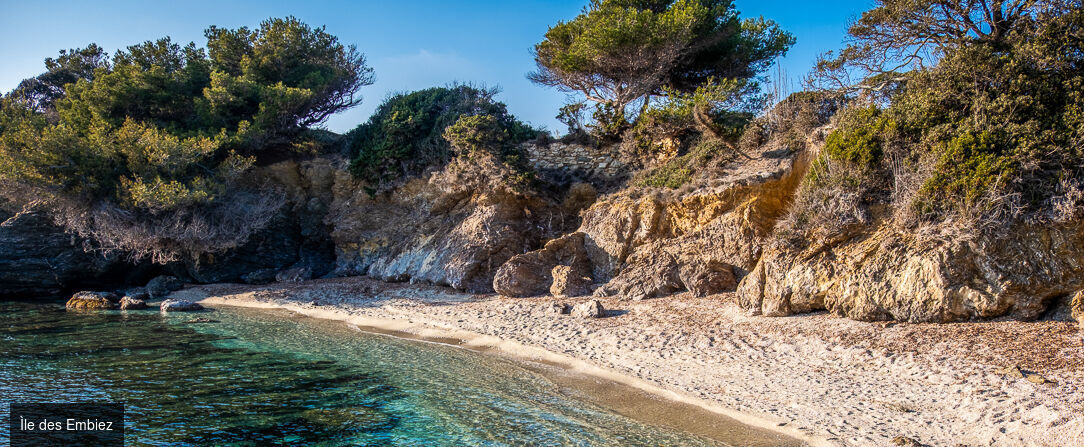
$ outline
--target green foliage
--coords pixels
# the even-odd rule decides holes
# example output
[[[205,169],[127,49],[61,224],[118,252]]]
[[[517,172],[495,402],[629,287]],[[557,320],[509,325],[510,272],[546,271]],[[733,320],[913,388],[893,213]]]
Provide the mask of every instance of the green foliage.
[[[721,143],[718,139],[708,136],[702,136],[687,153],[674,158],[659,166],[648,170],[642,173],[634,180],[634,184],[641,187],[662,187],[675,189],[690,183],[696,174],[715,162],[732,160],[734,153],[731,146]]]
[[[866,13],[850,32],[857,41],[832,64],[867,68],[868,74],[849,94],[859,106],[847,112],[826,142],[822,159],[816,162],[810,175],[814,187],[831,188],[822,178],[831,167],[831,180],[850,179],[850,189],[870,192],[861,199],[890,204],[898,222],[908,225],[952,220],[984,231],[1022,221],[1058,220],[1081,215],[1063,205],[1079,203],[1071,198],[1084,178],[1084,128],[1080,110],[1084,110],[1084,10],[1053,2],[1031,2],[997,20],[987,15],[1007,6],[983,1],[965,5],[942,1],[906,2],[883,0],[875,10]],[[978,31],[967,31],[937,42],[938,64],[903,72],[889,61],[918,51],[911,43],[916,36],[945,35],[945,30],[964,25],[957,21],[961,8],[988,8],[970,16],[985,26]],[[911,23],[906,29],[895,26],[904,22]]]
[[[354,175],[378,187],[401,177],[418,174],[428,167],[446,163],[452,158],[451,146],[445,138],[445,130],[465,116],[485,116],[489,118],[469,118],[451,136],[462,140],[464,147],[476,147],[467,141],[472,138],[500,138],[502,146],[517,144],[534,137],[537,132],[508,113],[504,104],[493,100],[496,91],[460,85],[447,88],[439,87],[394,96],[385,101],[368,121],[351,132],[351,149],[354,156],[351,168]],[[467,128],[484,124],[493,132],[467,132]]]
[[[51,199],[92,209],[117,209],[134,216],[190,215],[194,208],[211,205],[235,192],[233,183],[260,155],[304,145],[313,137],[308,128],[323,121],[328,115],[358,104],[357,89],[371,83],[371,71],[353,47],[344,46],[321,28],[312,28],[291,17],[264,21],[258,30],[226,30],[212,27],[207,30],[207,49],[174,43],[168,37],[131,46],[114,54],[110,61],[96,44],[81,50],[62,51],[59,58],[46,60],[47,72],[22,84],[0,102],[0,182],[34,190],[40,199]],[[145,247],[123,247],[140,251]]]
[[[605,137],[617,135],[631,124],[626,117],[626,107],[633,102],[661,94],[665,88],[690,93],[713,78],[743,80],[752,79],[793,44],[795,39],[772,22],[761,19],[740,20],[731,0],[678,0],[662,1],[622,0],[593,0],[583,13],[571,21],[558,23],[548,30],[543,41],[535,46],[537,70],[528,77],[537,83],[584,95],[587,100],[599,103],[595,114],[596,132]]]
[[[880,109],[872,106],[850,111],[844,119],[844,123],[841,128],[832,132],[826,139],[823,150],[824,155],[835,161],[849,163],[853,168],[865,170],[874,168],[880,165],[884,155],[883,146],[887,137],[887,133],[891,131],[892,123],[888,118],[882,115]]]

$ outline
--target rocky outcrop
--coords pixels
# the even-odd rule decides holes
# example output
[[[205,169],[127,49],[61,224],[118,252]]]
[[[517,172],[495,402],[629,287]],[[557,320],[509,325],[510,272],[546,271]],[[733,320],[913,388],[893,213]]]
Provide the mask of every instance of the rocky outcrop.
[[[199,311],[204,309],[203,305],[182,299],[167,299],[160,304],[160,310],[162,313],[171,312],[184,312]]]
[[[595,283],[605,283],[594,292],[600,296],[619,296],[630,299],[644,299],[686,291],[702,296],[734,290],[740,277],[755,266],[761,254],[761,248],[776,220],[784,211],[808,164],[808,155],[766,151],[751,161],[743,161],[741,167],[690,193],[629,189],[603,198],[581,213],[582,222],[577,232],[556,240],[574,247],[581,263],[575,267]],[[496,291],[508,296],[531,296],[545,293],[555,281],[551,272],[553,266],[569,264],[556,261],[548,243],[544,249],[514,257],[500,269],[494,283]]]
[[[780,316],[823,309],[857,320],[900,320],[914,322],[949,322],[1006,316],[1026,320],[1038,318],[1053,304],[1084,288],[1084,228],[1077,226],[1051,226],[1020,227],[1002,237],[982,237],[961,241],[924,241],[914,234],[885,227],[869,232],[852,233],[850,237],[815,244],[799,249],[785,246],[772,248],[739,286],[739,303],[753,314]]]
[[[312,277],[321,277],[333,270],[335,258],[333,243],[330,236],[331,228],[325,219],[334,196],[333,189],[336,182],[345,172],[346,161],[336,156],[326,156],[305,160],[288,160],[256,168],[246,177],[251,187],[262,189],[276,189],[282,192],[285,204],[267,226],[251,236],[245,244],[222,253],[204,255],[198,259],[184,262],[184,274],[201,283],[240,281],[253,272],[270,270],[275,272],[289,268],[308,269]]]
[[[575,305],[571,308],[570,315],[579,318],[600,318],[605,316],[606,310],[598,300],[592,300]]]
[[[545,294],[550,291],[554,281],[553,271],[559,266],[568,266],[567,275],[588,279],[581,281],[586,289],[589,285],[592,268],[584,243],[585,237],[584,233],[575,232],[547,242],[541,249],[517,255],[509,259],[496,273],[493,283],[495,291],[503,295],[513,297],[527,297]]]
[[[1075,293],[1069,301],[1071,316],[1074,320],[1084,325],[1084,290]]]
[[[93,292],[83,291],[75,294],[67,301],[65,306],[67,309],[84,310],[101,310],[116,309],[118,306],[118,298],[115,294],[108,292]]]
[[[553,268],[552,273],[553,280],[549,290],[551,295],[561,297],[573,297],[586,295],[590,293],[591,278],[584,275],[571,266],[563,265],[558,265]]]
[[[86,241],[64,232],[45,216],[36,212],[13,214],[0,211],[0,287],[0,298],[38,298],[53,297],[75,288],[88,286],[92,287],[109,286],[122,282],[134,269],[126,268],[119,256],[84,250]]]
[[[336,184],[335,198],[329,218],[337,252],[337,272],[346,275],[362,274],[389,281],[412,281],[449,286],[459,290],[474,292],[491,292],[498,267],[514,256],[538,248],[541,243],[564,228],[566,217],[556,202],[529,191],[520,191],[499,184],[502,169],[482,159],[474,159],[467,163],[455,163],[423,179],[415,179],[388,193],[372,197],[346,173]]]

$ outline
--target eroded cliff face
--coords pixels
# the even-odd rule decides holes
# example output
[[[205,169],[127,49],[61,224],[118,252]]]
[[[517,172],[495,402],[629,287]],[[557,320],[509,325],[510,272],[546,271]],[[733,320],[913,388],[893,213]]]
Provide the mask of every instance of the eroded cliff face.
[[[739,303],[753,313],[776,317],[822,309],[858,320],[900,320],[914,322],[947,322],[1007,316],[1018,319],[1034,319],[1084,287],[1084,227],[1077,225],[1021,226],[1000,237],[985,236],[963,241],[924,240],[919,236],[886,226],[853,234],[849,237],[798,250],[786,247],[771,248],[739,286]]]
[[[140,273],[124,263],[120,256],[84,249],[85,240],[64,232],[47,217],[37,212],[10,213],[0,210],[0,299],[54,297],[86,284],[106,284],[113,285],[121,283],[127,275]]]
[[[513,257],[497,274],[493,289],[507,296],[531,296],[548,292],[553,280],[551,270],[558,266],[571,266],[576,274],[589,277],[597,284],[596,295],[618,295],[633,299],[650,298],[688,290],[704,295],[734,290],[737,280],[755,265],[760,256],[764,237],[770,233],[775,221],[783,211],[807,164],[806,154],[766,151],[716,181],[714,186],[683,195],[630,189],[604,197],[582,213],[582,224],[574,234],[558,239],[565,252],[576,256],[552,256],[550,244],[542,250]]]
[[[498,184],[499,168],[482,160],[469,163],[456,163],[425,178],[415,179],[387,194],[372,197],[345,172],[338,177],[334,189],[334,197],[326,222],[331,226],[336,252],[336,273],[344,275],[365,275],[389,281],[414,281],[449,286],[459,290],[474,292],[492,292],[493,279],[498,267],[513,256],[540,247],[545,240],[563,232],[568,216],[556,202],[532,192],[520,191]]]

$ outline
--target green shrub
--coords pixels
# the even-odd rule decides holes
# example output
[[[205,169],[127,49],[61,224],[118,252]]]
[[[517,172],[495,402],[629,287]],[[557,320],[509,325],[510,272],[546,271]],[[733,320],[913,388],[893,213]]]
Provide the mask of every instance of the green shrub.
[[[428,167],[446,163],[452,158],[451,146],[444,136],[445,129],[454,124],[463,116],[489,115],[510,144],[517,144],[534,137],[537,132],[508,113],[504,104],[494,100],[495,90],[480,89],[463,85],[447,88],[439,87],[393,96],[383,103],[369,120],[351,132],[351,151],[354,155],[351,167],[353,174],[377,187],[381,187],[398,178],[418,174]]]
[[[291,17],[264,21],[257,30],[208,28],[206,50],[191,43],[183,47],[166,38],[131,46],[108,59],[97,46],[61,53],[61,58],[46,60],[48,72],[24,82],[0,102],[0,183],[18,186],[21,191],[31,191],[32,200],[52,202],[54,214],[101,212],[84,219],[69,219],[69,229],[99,239],[98,243],[163,260],[173,260],[178,254],[220,250],[242,242],[270,212],[275,200],[246,197],[250,206],[230,207],[228,201],[241,195],[235,180],[264,154],[287,152],[314,141],[309,129],[332,114],[358,104],[356,93],[361,86],[371,84],[371,70],[352,46],[344,46],[322,28],[312,28]],[[102,226],[155,221],[171,227],[158,234]],[[213,218],[198,220],[203,208],[216,210]],[[227,224],[234,217],[250,221],[243,225]],[[127,237],[137,233],[147,236],[141,239]]]

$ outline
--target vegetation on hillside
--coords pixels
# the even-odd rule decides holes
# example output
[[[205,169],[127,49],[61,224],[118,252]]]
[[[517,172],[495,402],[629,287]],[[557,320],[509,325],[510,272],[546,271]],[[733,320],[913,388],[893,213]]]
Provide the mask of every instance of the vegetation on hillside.
[[[537,131],[508,113],[505,105],[493,99],[498,90],[478,88],[466,85],[458,85],[450,87],[438,87],[392,96],[379,106],[373,116],[365,123],[350,132],[352,159],[351,169],[354,175],[368,182],[372,193],[384,189],[398,179],[420,174],[427,168],[447,164],[456,153],[465,155],[474,150],[494,151],[503,158],[513,156],[516,145],[536,136]]]
[[[321,28],[313,28],[292,18],[266,20],[256,29],[206,29],[207,48],[174,43],[168,37],[128,47],[109,58],[99,46],[61,52],[59,58],[46,60],[46,73],[25,81],[0,100],[0,181],[8,193],[51,211],[68,229],[135,256],[162,261],[235,247],[269,220],[282,201],[274,191],[239,188],[237,181],[259,158],[270,153],[290,153],[319,137],[307,131],[331,115],[359,103],[358,88],[372,83],[372,71],[365,64],[364,57]]]
[[[810,174],[784,227],[793,235],[819,228],[837,232],[850,224],[870,221],[870,210],[881,204],[889,206],[887,216],[903,227],[936,227],[940,232],[956,229],[968,234],[1005,228],[1019,222],[1061,222],[1079,219],[1084,201],[1084,24],[1084,9],[1079,1],[1048,0],[1011,2],[979,0],[974,2],[879,0],[875,8],[867,12],[848,30],[854,43],[822,60],[813,79],[820,86],[845,96],[849,103]]]

